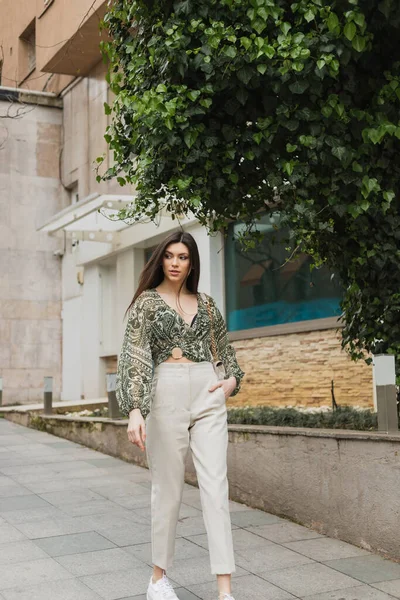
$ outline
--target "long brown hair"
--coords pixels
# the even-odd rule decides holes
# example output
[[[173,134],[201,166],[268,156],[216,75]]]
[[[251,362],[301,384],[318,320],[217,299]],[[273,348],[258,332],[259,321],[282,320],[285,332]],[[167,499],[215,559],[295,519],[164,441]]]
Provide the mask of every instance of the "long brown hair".
[[[180,242],[186,245],[189,251],[189,271],[187,276],[179,288],[178,297],[185,282],[188,290],[193,293],[197,293],[200,274],[200,259],[197,244],[192,235],[188,232],[176,231],[167,236],[156,248],[148,261],[145,265],[140,275],[138,287],[131,302],[126,311],[125,317],[139,295],[146,289],[157,287],[164,280],[164,274],[162,265],[164,253],[167,247],[171,244]]]

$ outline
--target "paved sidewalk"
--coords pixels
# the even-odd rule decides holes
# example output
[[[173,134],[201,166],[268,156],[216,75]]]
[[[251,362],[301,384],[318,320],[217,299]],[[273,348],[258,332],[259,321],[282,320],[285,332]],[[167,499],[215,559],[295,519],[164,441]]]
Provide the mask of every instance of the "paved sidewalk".
[[[151,572],[150,478],[147,470],[51,435],[22,427],[0,418],[0,600],[89,600],[144,599]],[[231,502],[231,516],[237,569],[232,578],[232,590],[236,600],[383,600],[400,598],[400,565],[343,542],[332,539],[273,515]],[[186,483],[177,534],[174,566],[167,572],[180,600],[217,600],[215,576],[210,574],[209,558],[198,489]]]

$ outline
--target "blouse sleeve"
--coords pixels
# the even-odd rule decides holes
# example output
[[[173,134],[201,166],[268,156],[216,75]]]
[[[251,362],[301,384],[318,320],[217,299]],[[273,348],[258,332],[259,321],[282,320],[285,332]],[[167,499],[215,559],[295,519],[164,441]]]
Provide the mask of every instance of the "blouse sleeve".
[[[135,408],[139,408],[144,418],[149,411],[153,371],[153,363],[149,332],[149,324],[143,304],[138,297],[128,313],[128,318],[118,362],[116,381],[116,396],[120,411],[123,415],[128,416],[130,411]]]
[[[213,298],[210,297],[212,304],[214,316],[214,333],[218,356],[224,363],[225,369],[227,375],[226,378],[233,376],[236,378],[237,384],[230,396],[236,395],[239,391],[241,386],[241,381],[245,373],[240,367],[237,361],[235,348],[230,343],[228,339],[228,334],[225,322],[222,315],[217,306]]]

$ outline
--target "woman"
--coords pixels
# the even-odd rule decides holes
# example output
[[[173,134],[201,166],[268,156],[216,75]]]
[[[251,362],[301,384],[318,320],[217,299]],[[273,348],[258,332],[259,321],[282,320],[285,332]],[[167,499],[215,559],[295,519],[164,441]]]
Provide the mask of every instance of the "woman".
[[[172,563],[175,546],[175,537],[184,484],[185,456],[190,446],[197,475],[210,555],[211,572],[216,574],[220,600],[235,600],[231,595],[231,573],[235,571],[228,494],[227,466],[226,462],[228,439],[226,398],[238,393],[244,373],[238,365],[234,348],[229,344],[224,320],[213,299],[206,294],[206,303],[197,289],[200,272],[199,252],[194,238],[187,232],[174,232],[158,245],[142,272],[137,290],[127,311],[129,315],[117,369],[117,398],[122,414],[129,416],[128,439],[143,451],[146,438],[146,454],[151,476],[151,533],[153,572],[147,591],[147,600],[177,600],[176,595],[165,573]],[[220,380],[213,369],[212,332],[219,359],[223,361],[226,377]]]

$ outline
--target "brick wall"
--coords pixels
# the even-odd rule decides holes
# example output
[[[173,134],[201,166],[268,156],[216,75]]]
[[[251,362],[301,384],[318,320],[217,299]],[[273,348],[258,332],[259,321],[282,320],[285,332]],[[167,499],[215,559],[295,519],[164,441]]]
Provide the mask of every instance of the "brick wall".
[[[331,380],[334,379],[335,400],[340,405],[348,405],[373,408],[372,367],[360,361],[355,364],[340,346],[340,334],[334,329],[329,330],[305,332],[235,341],[231,343],[235,348],[238,361],[245,374],[240,393],[229,399],[228,406],[262,405],[283,406],[292,405],[314,407],[331,404]]]

